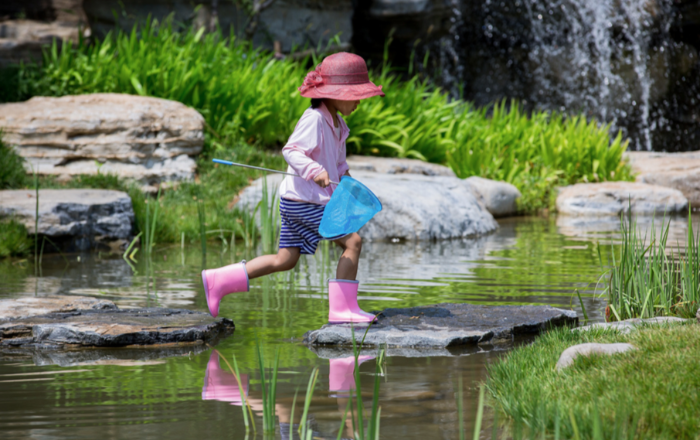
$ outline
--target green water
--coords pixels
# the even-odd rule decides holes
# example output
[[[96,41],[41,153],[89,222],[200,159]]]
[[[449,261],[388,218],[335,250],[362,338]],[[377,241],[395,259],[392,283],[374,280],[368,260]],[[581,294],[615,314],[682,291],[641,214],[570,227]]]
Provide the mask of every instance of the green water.
[[[102,350],[90,358],[56,358],[49,354],[0,350],[0,437],[5,439],[34,438],[246,438],[240,406],[232,404],[238,391],[227,371],[216,371],[216,356],[207,347],[168,350],[156,353],[146,350]],[[365,243],[359,272],[361,305],[366,311],[443,302],[469,302],[481,304],[548,304],[577,311],[582,316],[575,289],[582,293],[589,318],[600,321],[604,301],[595,297],[595,284],[601,273],[598,257],[598,242],[609,243],[608,225],[574,225],[541,218],[519,218],[500,221],[500,230],[484,238],[436,243]],[[346,401],[343,393],[329,391],[329,363],[300,343],[304,333],[327,322],[326,279],[333,277],[338,253],[326,247],[302,261],[294,271],[252,281],[250,292],[225,297],[219,314],[235,320],[236,332],[215,347],[230,362],[234,353],[244,376],[249,398],[255,405],[261,396],[255,345],[259,339],[269,359],[279,349],[280,367],[277,414],[284,429],[295,391],[303,394],[312,369],[319,366],[320,376],[311,408],[311,426],[318,438],[336,438]],[[183,250],[177,245],[159,247],[149,264],[141,258],[132,268],[117,254],[45,255],[39,272],[30,260],[0,260],[0,298],[57,294],[84,295],[110,299],[122,307],[159,306],[207,310],[200,277],[203,261],[199,246],[194,243]],[[485,365],[498,359],[506,350],[485,348],[456,351],[449,356],[417,357],[389,356],[381,383],[381,437],[388,439],[459,438],[455,395],[459,375],[465,387],[465,426],[471,439],[479,384],[485,377]],[[244,250],[239,242],[234,249],[209,243],[206,267],[215,267],[253,257],[256,252]],[[370,394],[376,361],[370,359],[361,366],[363,390]],[[213,378],[221,382],[216,393],[202,387]],[[261,413],[256,414],[256,421],[261,438]],[[343,438],[351,436],[349,427],[343,427]],[[605,244],[600,251],[608,255],[611,246]],[[483,436],[490,436],[488,419]]]

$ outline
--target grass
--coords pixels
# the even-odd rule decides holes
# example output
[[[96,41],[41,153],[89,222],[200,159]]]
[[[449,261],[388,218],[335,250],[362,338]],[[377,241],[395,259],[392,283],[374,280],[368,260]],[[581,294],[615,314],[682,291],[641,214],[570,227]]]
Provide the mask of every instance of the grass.
[[[34,239],[28,235],[26,227],[14,218],[0,220],[0,258],[25,256],[31,254],[34,247]]]
[[[218,33],[205,34],[193,31],[177,32],[168,21],[161,25],[151,22],[130,32],[121,31],[91,45],[81,42],[77,45],[65,44],[60,49],[55,45],[45,52],[42,66],[23,66],[14,75],[17,92],[23,96],[44,95],[54,96],[100,92],[114,92],[153,96],[179,101],[198,110],[206,118],[209,136],[204,151],[228,150],[240,139],[258,148],[277,148],[285,142],[303,111],[309,106],[308,100],[300,97],[297,88],[310,68],[319,59],[277,60],[270,54]],[[499,103],[492,108],[476,109],[469,102],[450,98],[427,80],[408,72],[407,80],[400,78],[395,70],[385,63],[371,72],[372,79],[383,86],[388,96],[366,100],[347,120],[352,130],[347,143],[349,152],[385,156],[409,157],[450,165],[459,177],[479,176],[511,182],[523,193],[521,208],[530,212],[551,206],[554,186],[584,181],[630,180],[630,168],[620,160],[627,144],[620,136],[610,140],[609,128],[583,118],[540,112],[527,115],[517,103]]]
[[[692,221],[689,211],[687,222],[687,234],[685,244],[677,243],[676,249],[668,243],[670,224],[663,220],[658,233],[653,223],[648,236],[643,235],[632,216],[621,216],[621,250],[618,258],[613,250],[612,258],[613,266],[608,272],[608,279],[606,289],[609,310],[605,311],[608,320],[622,320],[632,318],[648,318],[661,315],[674,315],[689,318],[694,317],[700,303],[700,234],[693,234]]]
[[[486,386],[496,411],[507,416],[516,438],[522,438],[526,430],[538,438],[584,439],[646,438],[665,439],[696,439],[700,428],[696,410],[700,405],[700,378],[694,369],[700,360],[700,330],[696,323],[645,326],[627,335],[612,331],[572,332],[567,328],[553,330],[541,336],[532,344],[515,349],[496,363],[489,365]],[[638,350],[612,356],[578,357],[572,366],[559,373],[554,367],[562,351],[572,345],[590,342],[628,342],[636,346]]]
[[[28,184],[29,180],[23,166],[24,160],[10,147],[2,141],[2,133],[0,130],[0,190],[22,188]]]

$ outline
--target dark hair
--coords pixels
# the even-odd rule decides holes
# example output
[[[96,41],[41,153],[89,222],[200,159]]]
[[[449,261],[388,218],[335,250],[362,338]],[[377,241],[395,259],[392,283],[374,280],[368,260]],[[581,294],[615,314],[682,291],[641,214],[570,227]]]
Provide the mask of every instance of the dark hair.
[[[323,99],[319,98],[311,98],[311,108],[316,109],[320,107],[323,102]]]

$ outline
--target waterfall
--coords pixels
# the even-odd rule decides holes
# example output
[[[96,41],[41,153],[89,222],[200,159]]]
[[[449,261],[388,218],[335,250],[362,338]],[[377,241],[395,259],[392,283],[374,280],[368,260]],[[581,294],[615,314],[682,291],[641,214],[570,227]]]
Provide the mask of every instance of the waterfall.
[[[652,150],[655,132],[668,129],[664,115],[664,101],[674,79],[670,58],[678,47],[671,39],[669,29],[673,20],[671,0],[462,0],[462,16],[466,24],[459,30],[461,57],[474,65],[465,67],[466,74],[462,76],[467,98],[482,104],[505,98],[518,98],[530,108],[548,109],[572,114],[581,113],[611,125],[613,134],[619,130],[631,139],[630,148],[641,150]]]

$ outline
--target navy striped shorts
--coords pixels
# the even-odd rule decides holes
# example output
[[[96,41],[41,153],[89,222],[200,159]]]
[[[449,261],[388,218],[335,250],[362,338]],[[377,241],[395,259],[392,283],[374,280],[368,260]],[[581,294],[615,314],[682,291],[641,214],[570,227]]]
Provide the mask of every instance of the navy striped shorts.
[[[300,248],[301,254],[314,254],[320,241],[326,239],[320,235],[319,228],[322,218],[325,206],[306,202],[293,201],[288,199],[280,198],[280,205],[281,229],[279,247],[283,248],[296,247]],[[334,240],[343,236],[337,236],[326,240]]]

